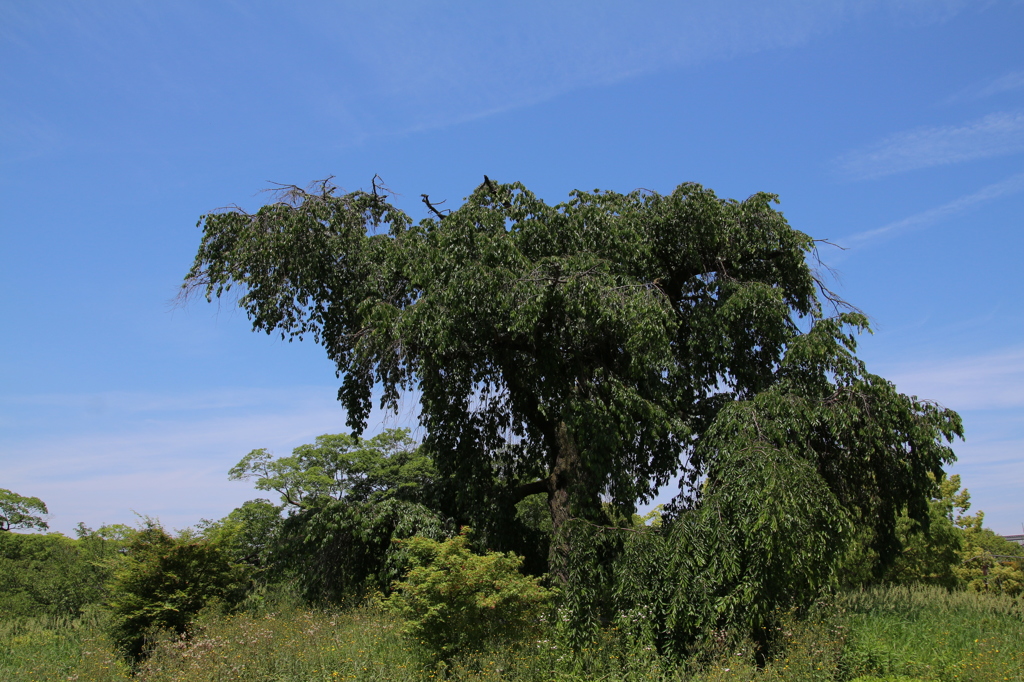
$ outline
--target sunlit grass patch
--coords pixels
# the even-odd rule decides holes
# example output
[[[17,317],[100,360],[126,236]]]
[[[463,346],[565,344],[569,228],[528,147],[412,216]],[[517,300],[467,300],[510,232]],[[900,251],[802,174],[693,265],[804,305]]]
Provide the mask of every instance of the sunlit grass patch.
[[[419,679],[423,666],[413,646],[401,636],[393,619],[372,609],[355,609],[344,612],[298,610],[260,615],[243,614],[202,618],[190,638],[165,637],[154,643],[150,657],[138,668],[138,680],[157,682],[186,679],[195,682],[230,680],[394,680]]]
[[[76,680],[101,682],[126,679],[126,667],[114,652],[109,640],[103,633],[105,618],[101,612],[91,611],[79,618],[48,616],[0,621],[0,678],[6,682],[32,682],[46,680]]]
[[[150,641],[150,655],[131,676],[103,632],[105,620],[98,611],[79,619],[37,618],[0,623],[0,678],[3,682],[136,680],[140,682],[316,682],[328,680],[527,682],[603,680],[615,682],[1005,682],[1024,680],[1024,623],[1019,604],[1008,598],[967,592],[950,593],[938,588],[882,588],[840,596],[835,604],[817,607],[800,618],[788,613],[775,635],[773,657],[761,668],[756,667],[753,644],[722,644],[718,650],[681,662],[644,648],[631,648],[614,628],[607,629],[580,651],[569,653],[554,630],[523,641],[510,640],[463,653],[446,662],[404,634],[400,620],[372,606],[337,611],[312,609],[285,603],[263,610],[227,615],[213,611],[203,614],[187,639],[166,634]]]
[[[853,675],[900,675],[943,682],[1024,680],[1024,613],[1019,602],[1003,595],[990,595],[967,591],[949,592],[941,588],[920,586],[880,588],[847,594],[842,601],[850,634],[844,652],[844,666]]]

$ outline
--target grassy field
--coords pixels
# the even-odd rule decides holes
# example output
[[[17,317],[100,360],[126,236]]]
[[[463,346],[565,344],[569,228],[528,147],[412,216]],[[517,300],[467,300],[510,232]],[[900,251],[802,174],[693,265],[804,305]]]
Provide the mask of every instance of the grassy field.
[[[947,681],[962,680],[1024,680],[1024,618],[1021,601],[969,591],[953,592],[932,588],[889,588],[847,595],[842,602],[847,612],[842,616],[850,631],[844,651],[844,659],[848,669]]]
[[[205,615],[189,642],[173,638],[158,639],[151,657],[132,676],[105,639],[103,612],[95,611],[78,620],[24,619],[0,624],[0,679],[12,682],[44,680],[117,680],[206,682],[236,680],[251,682],[294,682],[346,680],[604,680],[781,681],[828,680],[865,682],[883,679],[889,682],[913,680],[1000,682],[1024,679],[1024,619],[1020,606],[1006,597],[923,588],[887,588],[844,595],[833,604],[816,609],[808,619],[784,623],[777,634],[781,647],[774,661],[757,670],[749,649],[722,651],[701,663],[672,664],[645,651],[625,651],[612,631],[577,658],[566,654],[553,639],[496,647],[441,665],[401,634],[401,623],[372,608],[336,612],[314,611],[293,606],[228,616]]]

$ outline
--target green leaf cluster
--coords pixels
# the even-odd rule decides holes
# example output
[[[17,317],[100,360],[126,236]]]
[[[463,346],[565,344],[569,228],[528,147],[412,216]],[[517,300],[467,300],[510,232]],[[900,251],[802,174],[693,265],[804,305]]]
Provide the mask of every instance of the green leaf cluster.
[[[971,590],[979,592],[1008,595],[1012,597],[1020,597],[1024,592],[1024,547],[1009,541],[983,526],[984,513],[980,511],[972,516],[963,516],[958,519],[958,527],[963,531],[963,548],[960,553],[960,561],[954,570],[958,578]]]
[[[759,193],[742,202],[723,200],[698,184],[683,184],[671,194],[573,191],[569,202],[549,206],[519,183],[500,185],[487,181],[452,213],[416,224],[376,193],[297,192],[252,214],[232,210],[202,217],[204,237],[185,287],[218,297],[235,285],[243,290],[238,302],[258,329],[291,337],[309,334],[324,346],[343,380],[339,395],[355,432],[364,427],[373,386],[380,385],[383,405],[396,409],[401,391],[416,389],[428,448],[455,507],[466,515],[519,501],[509,490],[553,476],[571,479],[551,485],[578,489],[578,505],[595,504],[602,491],[626,508],[649,498],[679,470],[681,457],[724,402],[764,388],[787,342],[798,333],[792,316],[818,314],[814,277],[803,259],[814,243],[770,207],[776,197]],[[495,515],[485,512],[477,525],[484,531]]]
[[[147,519],[144,527],[135,533],[126,546],[127,553],[124,561],[119,563],[114,573],[108,605],[112,613],[110,631],[114,643],[126,658],[134,662],[143,657],[147,638],[159,630],[168,630],[178,635],[186,634],[189,626],[201,609],[215,602],[230,606],[242,598],[248,585],[248,579],[242,567],[232,564],[218,545],[186,535],[180,538],[171,537],[156,521]]]
[[[386,499],[375,503],[355,503],[335,501],[315,509],[290,516],[283,525],[277,548],[278,574],[296,582],[309,602],[338,604],[360,599],[368,593],[389,591],[393,581],[403,575],[408,567],[408,553],[406,547],[393,541],[418,536],[439,540],[451,536],[451,524],[436,512],[418,503],[395,499]]]
[[[219,521],[204,521],[199,524],[199,529],[203,538],[219,546],[232,563],[245,564],[252,568],[254,578],[264,577],[272,570],[276,560],[277,545],[284,520],[281,515],[282,508],[262,498],[247,501]]]
[[[75,540],[57,533],[39,534],[0,533],[0,575],[4,576],[0,584],[0,620],[16,617],[47,615],[69,617],[78,617],[88,605],[101,603],[107,595],[107,586],[121,543],[107,534],[113,527],[107,527],[94,532],[87,529]]]
[[[418,499],[424,496],[435,475],[432,461],[416,445],[409,435],[409,429],[389,429],[372,438],[366,439],[346,434],[326,434],[318,437],[314,444],[304,444],[294,449],[292,455],[276,458],[265,449],[253,450],[229,471],[229,480],[255,479],[256,489],[277,491],[285,505],[295,509],[304,509],[331,501],[368,502],[391,498]]]
[[[442,542],[418,536],[400,542],[408,553],[413,566],[404,579],[395,583],[393,592],[384,602],[385,606],[405,619],[407,633],[429,650],[445,658],[504,640],[513,643],[525,640],[540,629],[543,617],[547,615],[556,593],[543,586],[538,578],[524,576],[520,571],[522,559],[510,553],[492,552],[477,554],[470,550],[469,529],[464,527],[460,534]]]
[[[37,497],[22,496],[8,489],[0,489],[0,531],[9,531],[15,529],[35,529],[44,530],[48,529],[48,523],[41,517],[49,513],[45,503]]]
[[[250,501],[204,532],[216,535],[233,558],[260,569],[261,580],[295,580],[305,598],[312,602],[340,603],[374,591],[387,592],[392,584],[406,569],[405,551],[392,540],[420,535],[442,540],[453,532],[447,518],[434,507],[423,503],[431,500],[436,473],[431,458],[410,438],[408,429],[389,429],[370,439],[345,434],[321,435],[314,443],[297,446],[290,455],[276,458],[265,450],[253,450],[228,472],[231,479],[254,479],[257,489],[281,492],[282,508],[263,500]]]

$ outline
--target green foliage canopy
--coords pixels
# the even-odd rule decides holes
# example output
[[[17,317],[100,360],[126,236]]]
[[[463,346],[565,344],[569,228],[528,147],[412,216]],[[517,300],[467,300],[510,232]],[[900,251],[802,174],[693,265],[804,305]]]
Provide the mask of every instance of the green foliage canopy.
[[[446,657],[474,647],[480,647],[504,638],[513,641],[528,639],[530,633],[538,629],[543,615],[552,603],[555,592],[542,586],[537,579],[520,574],[522,559],[510,553],[488,552],[482,555],[473,553],[469,547],[468,528],[463,528],[461,534],[441,542],[418,536],[401,542],[411,556],[412,568],[403,580],[395,584],[395,589],[384,604],[406,619],[408,634],[431,650]]]
[[[370,590],[389,591],[392,582],[407,569],[406,551],[393,540],[419,535],[442,540],[451,534],[450,523],[440,514],[422,503],[428,498],[436,475],[432,462],[410,437],[407,429],[389,429],[370,439],[345,434],[321,435],[314,444],[304,444],[294,449],[292,455],[276,458],[264,449],[251,451],[228,473],[231,479],[255,479],[257,489],[278,491],[289,516],[280,519],[280,509],[264,501],[249,501],[219,524],[216,531],[233,555],[248,555],[244,562],[269,569],[272,575],[284,575],[297,582],[305,597],[312,602],[341,602]]]
[[[953,453],[937,443],[961,431],[957,415],[897,393],[888,382],[867,373],[852,354],[853,340],[846,327],[865,328],[864,317],[846,312],[837,319],[822,320],[819,290],[836,303],[805,262],[815,243],[771,207],[777,197],[760,192],[743,201],[724,200],[697,184],[683,184],[670,194],[574,191],[567,202],[549,206],[519,183],[498,184],[486,178],[457,210],[443,213],[423,198],[435,215],[416,224],[378,189],[337,195],[327,181],[309,193],[296,188],[252,215],[236,209],[202,216],[203,240],[184,286],[212,298],[240,286],[238,302],[258,329],[291,338],[308,334],[324,346],[343,380],[339,395],[354,431],[361,431],[371,408],[372,389],[380,385],[382,405],[396,410],[403,390],[418,390],[427,447],[460,521],[478,515],[482,531],[511,514],[511,505],[530,494],[547,493],[555,534],[571,516],[594,515],[601,494],[628,512],[682,470],[691,484],[737,471],[735,437],[750,447],[781,449],[811,466],[841,506],[879,529],[879,542],[891,553],[896,512],[907,505],[923,519],[934,482]],[[766,437],[765,420],[781,420]]]
[[[427,445],[460,510],[485,509],[505,490],[509,505],[529,493],[548,492],[556,528],[568,518],[568,490],[576,487],[581,510],[605,492],[624,507],[649,498],[679,470],[681,457],[725,402],[765,389],[786,343],[799,333],[791,314],[817,315],[814,278],[803,259],[814,243],[770,207],[774,196],[760,193],[743,202],[725,201],[696,184],[684,184],[667,197],[654,193],[574,192],[569,202],[550,207],[518,183],[499,185],[487,180],[456,211],[415,224],[376,191],[335,195],[326,183],[318,193],[297,191],[252,215],[236,210],[203,216],[203,241],[185,285],[213,297],[241,285],[240,304],[258,329],[293,337],[309,334],[324,346],[344,379],[339,394],[353,429],[360,432],[370,411],[372,388],[381,385],[383,405],[397,409],[400,392],[411,388],[419,391]]]
[[[46,530],[49,526],[42,516],[49,513],[44,502],[36,497],[29,497],[20,495],[8,489],[0,489],[0,531],[9,531],[15,529],[33,529]]]
[[[277,545],[283,521],[280,507],[264,499],[248,500],[219,521],[204,521],[200,526],[203,538],[221,547],[232,563],[244,564],[261,571],[270,568],[276,560]]]
[[[961,588],[963,584],[956,571],[961,562],[965,541],[965,534],[960,522],[970,505],[970,494],[962,488],[960,475],[954,475],[940,481],[936,492],[929,503],[928,522],[924,523],[903,512],[897,520],[895,530],[901,549],[890,564],[880,561],[878,552],[873,548],[874,530],[869,526],[857,529],[847,547],[840,571],[843,587],[861,589],[874,584],[887,583],[907,585],[921,583],[938,585],[951,589]]]
[[[399,499],[387,499],[377,502],[357,502],[335,501],[289,517],[283,523],[276,550],[279,568],[291,579],[295,580],[307,600],[314,603],[342,603],[353,598],[357,600],[369,592],[388,593],[393,581],[402,576],[409,567],[407,549],[394,541],[417,536],[440,540],[452,535],[451,523],[436,512],[421,504]]]
[[[1018,597],[1024,593],[1024,548],[996,534],[991,530],[983,527],[984,512],[979,511],[975,515],[958,517],[958,526],[963,532],[963,548],[959,555],[961,560],[954,570],[957,575],[969,589],[974,591],[1006,594],[1012,597]]]
[[[187,536],[173,538],[158,523],[148,520],[144,528],[135,533],[128,543],[126,559],[117,566],[110,589],[109,606],[112,613],[110,626],[111,636],[120,651],[131,661],[137,661],[143,656],[147,637],[157,629],[166,629],[180,635],[185,634],[191,621],[201,609],[216,600],[229,605],[239,600],[243,595],[248,581],[241,567],[231,564],[219,545]]]
[[[407,499],[421,496],[433,479],[433,467],[431,461],[416,446],[407,429],[389,429],[369,440],[346,434],[327,434],[317,437],[315,444],[304,444],[294,449],[292,455],[276,458],[265,449],[253,450],[229,471],[229,480],[254,479],[258,490],[274,490],[281,494],[282,502],[294,508],[306,508],[311,505],[344,499],[353,502],[375,501],[393,497]]]
[[[46,615],[68,617],[78,617],[88,605],[101,603],[107,594],[107,585],[119,554],[120,542],[102,536],[103,529],[92,531],[87,530],[75,540],[57,533],[39,534],[0,533],[0,614],[0,620],[15,617]]]

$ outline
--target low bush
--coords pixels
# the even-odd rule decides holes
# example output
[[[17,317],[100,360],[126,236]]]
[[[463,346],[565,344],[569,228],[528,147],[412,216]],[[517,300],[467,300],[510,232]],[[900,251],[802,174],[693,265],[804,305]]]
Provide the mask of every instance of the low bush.
[[[536,634],[542,626],[542,619],[556,593],[542,586],[539,579],[521,574],[522,559],[510,553],[488,552],[482,555],[473,553],[469,547],[468,528],[464,528],[460,535],[441,542],[422,537],[400,541],[408,553],[413,566],[404,580],[396,583],[392,593],[385,602],[388,609],[406,619],[405,630],[413,639],[444,658],[498,641],[520,641]]]
[[[134,536],[127,547],[127,559],[121,563],[115,573],[110,598],[111,619],[110,632],[116,646],[128,660],[136,662],[142,657],[147,639],[159,630],[166,629],[180,636],[185,634],[190,623],[199,611],[213,602],[232,605],[243,599],[247,585],[242,569],[230,563],[217,544],[186,538],[174,539],[155,522],[147,520],[147,525]]]

